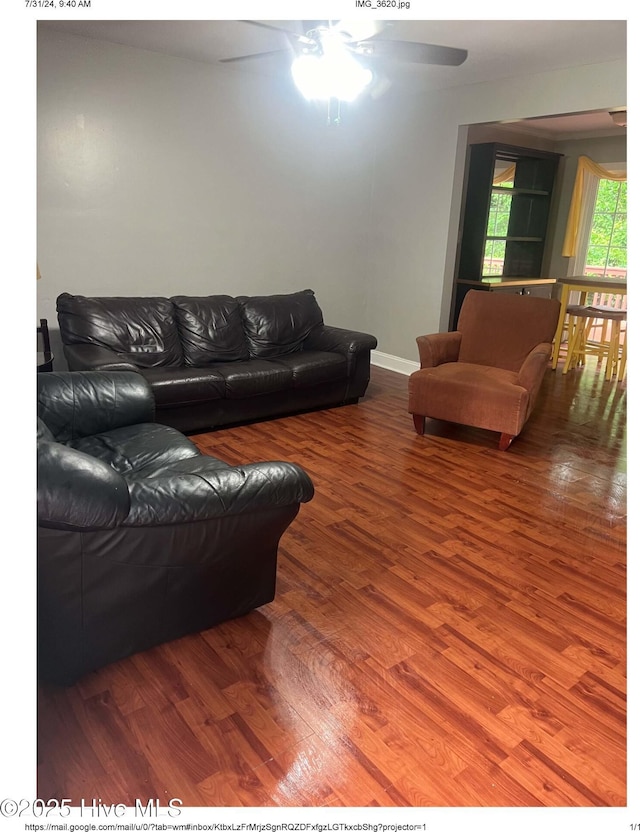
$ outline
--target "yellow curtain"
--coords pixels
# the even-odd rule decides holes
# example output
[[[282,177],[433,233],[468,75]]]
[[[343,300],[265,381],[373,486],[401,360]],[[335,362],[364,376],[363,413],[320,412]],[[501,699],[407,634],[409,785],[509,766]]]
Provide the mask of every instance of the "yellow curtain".
[[[567,223],[565,238],[561,256],[571,257],[575,256],[581,216],[582,213],[585,183],[585,174],[590,173],[602,179],[607,179],[615,181],[627,181],[627,172],[610,172],[586,156],[579,156],[576,177]]]
[[[493,181],[493,185],[496,186],[508,181],[512,181],[514,179],[516,166],[514,162],[514,164],[505,169],[503,172],[494,177]]]

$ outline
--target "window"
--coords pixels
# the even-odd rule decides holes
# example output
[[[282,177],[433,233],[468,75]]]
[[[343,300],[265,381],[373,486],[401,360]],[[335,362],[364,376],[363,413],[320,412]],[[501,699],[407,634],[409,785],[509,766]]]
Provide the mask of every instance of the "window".
[[[601,178],[589,172],[584,173],[584,189],[580,227],[578,231],[573,273],[593,275],[601,277],[626,277],[627,271],[627,182]],[[606,164],[602,167],[612,171],[624,170],[625,166]]]
[[[627,183],[601,179],[599,184],[594,207],[585,257],[584,274],[602,277],[626,277],[627,271]]]
[[[570,273],[577,275],[586,274],[611,279],[622,277],[626,279],[627,265],[627,187],[626,164],[598,164],[586,156],[579,156],[573,194],[570,206],[562,255],[570,258]],[[626,295],[607,292],[606,287],[588,293],[582,298],[578,292],[571,292],[569,302],[626,309]],[[602,341],[603,334],[594,326],[587,335],[588,340]]]
[[[482,276],[502,275],[503,273],[506,244],[506,239],[494,239],[507,237],[511,207],[512,195],[508,193],[502,193],[492,192],[486,233],[487,237],[485,245]],[[501,187],[512,187],[512,183]]]

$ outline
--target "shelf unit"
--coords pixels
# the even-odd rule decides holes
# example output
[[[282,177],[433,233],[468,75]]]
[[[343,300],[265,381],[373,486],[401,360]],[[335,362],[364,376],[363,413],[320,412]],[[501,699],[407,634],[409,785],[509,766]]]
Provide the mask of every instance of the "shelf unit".
[[[455,328],[460,307],[465,294],[472,288],[488,290],[508,290],[511,280],[515,291],[517,282],[541,277],[553,191],[560,154],[497,143],[483,143],[470,146],[465,179],[464,209],[461,218],[450,328]],[[551,294],[551,281],[547,281],[536,289],[536,293]],[[499,180],[511,169],[510,185]],[[520,291],[527,293],[533,291],[521,283]],[[500,279],[491,282],[488,278]]]

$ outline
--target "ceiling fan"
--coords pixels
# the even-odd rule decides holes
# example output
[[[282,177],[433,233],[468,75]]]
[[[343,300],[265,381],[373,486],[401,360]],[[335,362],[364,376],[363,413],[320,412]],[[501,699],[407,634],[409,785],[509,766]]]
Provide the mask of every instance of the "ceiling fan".
[[[293,80],[307,99],[351,101],[372,83],[379,62],[391,61],[446,66],[459,66],[467,59],[467,50],[447,46],[400,40],[383,39],[377,36],[390,25],[383,21],[300,21],[303,34],[259,21],[239,21],[244,23],[278,32],[286,36],[289,48],[220,59],[225,63],[253,60],[259,58],[293,52],[295,57],[292,66]]]

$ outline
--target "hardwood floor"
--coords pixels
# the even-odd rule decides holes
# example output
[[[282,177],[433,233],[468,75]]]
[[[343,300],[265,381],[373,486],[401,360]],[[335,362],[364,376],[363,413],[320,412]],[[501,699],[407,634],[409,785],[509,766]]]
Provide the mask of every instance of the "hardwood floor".
[[[417,436],[406,408],[406,378],[374,367],[367,397],[358,405],[194,436],[198,447],[230,462],[283,459],[304,465],[317,491],[282,539],[276,601],[247,616],[134,656],[92,674],[70,689],[42,688],[39,695],[38,794],[41,798],[101,799],[105,803],[178,797],[187,806],[586,806],[626,806],[626,384],[608,382],[590,365],[567,375],[548,371],[534,416],[507,452],[497,451],[497,434],[429,421],[424,437]]]

